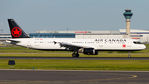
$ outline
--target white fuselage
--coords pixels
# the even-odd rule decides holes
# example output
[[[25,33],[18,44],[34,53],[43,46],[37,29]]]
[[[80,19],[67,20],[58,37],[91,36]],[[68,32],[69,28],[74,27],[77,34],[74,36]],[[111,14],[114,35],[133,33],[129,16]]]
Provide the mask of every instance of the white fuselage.
[[[142,50],[146,48],[147,47],[143,44],[137,44],[133,42],[135,41],[131,39],[121,38],[113,38],[107,39],[103,38],[91,39],[83,39],[67,38],[20,38],[16,39],[12,39],[10,40],[19,41],[16,45],[22,46],[34,49],[47,50],[66,50],[66,48],[65,47],[61,47],[60,44],[56,44],[53,42],[69,43],[67,44],[75,45],[85,47],[95,48],[93,49],[98,50]]]

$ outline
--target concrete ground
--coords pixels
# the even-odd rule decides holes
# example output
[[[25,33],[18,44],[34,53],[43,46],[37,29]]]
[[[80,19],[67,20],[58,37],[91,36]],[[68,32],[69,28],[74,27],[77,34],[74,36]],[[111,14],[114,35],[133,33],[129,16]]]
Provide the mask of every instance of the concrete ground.
[[[98,83],[103,84],[149,84],[149,72],[147,71],[81,71],[65,70],[45,70],[0,70],[0,84],[100,84]]]

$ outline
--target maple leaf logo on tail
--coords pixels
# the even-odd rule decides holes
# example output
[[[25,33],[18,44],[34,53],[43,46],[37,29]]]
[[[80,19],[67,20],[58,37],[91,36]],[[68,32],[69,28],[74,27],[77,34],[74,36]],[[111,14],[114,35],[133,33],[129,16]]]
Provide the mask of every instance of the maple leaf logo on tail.
[[[14,37],[18,37],[21,36],[22,32],[22,30],[18,27],[14,27],[11,32]]]

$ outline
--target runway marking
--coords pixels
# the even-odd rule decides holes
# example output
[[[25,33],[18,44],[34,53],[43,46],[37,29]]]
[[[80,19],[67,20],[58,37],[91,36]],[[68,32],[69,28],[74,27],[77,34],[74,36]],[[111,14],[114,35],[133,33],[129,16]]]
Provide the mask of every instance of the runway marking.
[[[80,80],[80,82],[94,82],[94,81],[112,81],[112,80],[121,80],[122,79],[125,80],[125,79],[133,79],[138,77],[137,75],[128,75],[128,74],[118,74],[121,75],[120,77],[115,77],[115,78],[101,78],[101,79]],[[123,76],[123,77],[122,77]],[[125,77],[126,76],[126,77]]]
[[[131,75],[130,79],[131,78],[137,78],[139,76],[135,75]]]

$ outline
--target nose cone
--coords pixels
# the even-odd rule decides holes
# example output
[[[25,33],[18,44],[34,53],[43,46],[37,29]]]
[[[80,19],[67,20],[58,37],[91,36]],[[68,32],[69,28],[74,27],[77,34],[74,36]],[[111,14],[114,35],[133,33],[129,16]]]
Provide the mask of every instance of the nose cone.
[[[139,47],[140,50],[142,50],[146,49],[146,46],[143,44],[142,43]]]

